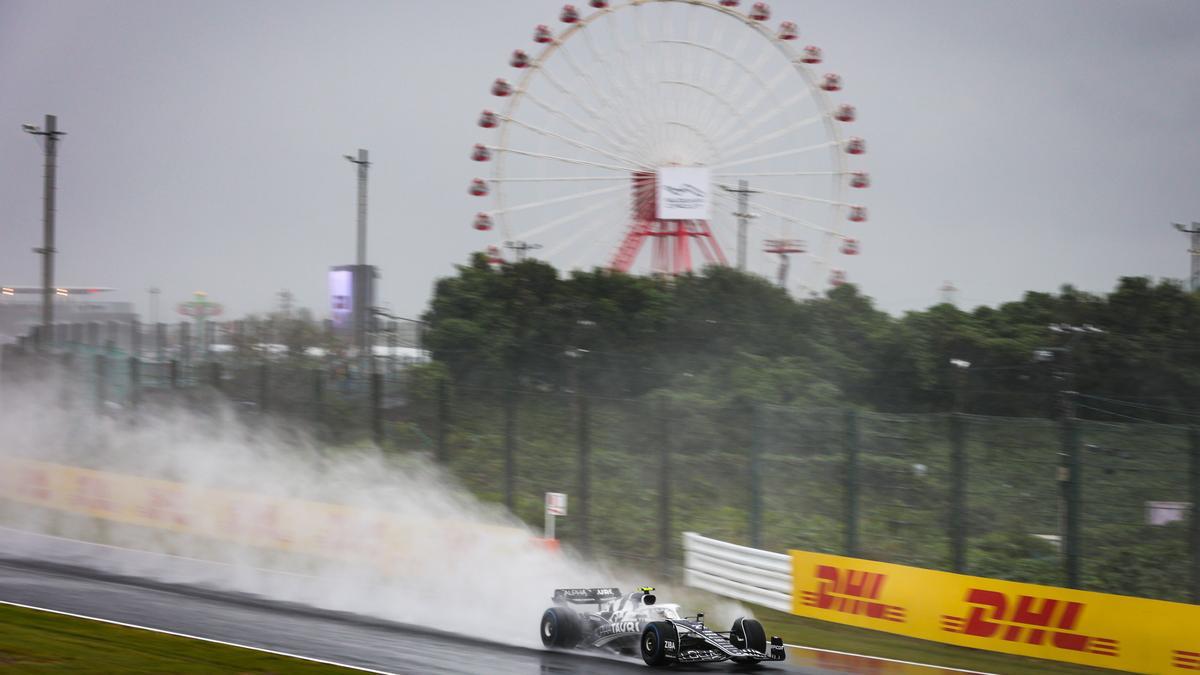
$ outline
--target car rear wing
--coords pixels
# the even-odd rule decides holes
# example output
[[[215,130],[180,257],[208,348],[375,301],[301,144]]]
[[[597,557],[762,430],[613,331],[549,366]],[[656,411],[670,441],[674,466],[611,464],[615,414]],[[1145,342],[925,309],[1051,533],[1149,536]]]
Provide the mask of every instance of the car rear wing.
[[[557,603],[588,604],[601,604],[608,601],[619,599],[621,595],[619,588],[613,587],[609,588],[590,588],[554,589],[553,601]]]

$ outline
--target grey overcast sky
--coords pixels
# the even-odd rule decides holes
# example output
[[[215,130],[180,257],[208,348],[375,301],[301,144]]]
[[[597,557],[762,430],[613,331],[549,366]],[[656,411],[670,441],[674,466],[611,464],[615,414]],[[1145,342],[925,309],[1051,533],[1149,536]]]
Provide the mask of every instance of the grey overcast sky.
[[[148,286],[161,287],[165,304],[181,301],[202,288],[234,315],[271,309],[283,287],[292,290],[298,303],[325,315],[325,269],[353,261],[355,174],[341,156],[363,146],[371,151],[370,259],[382,269],[381,299],[395,311],[413,317],[425,308],[434,279],[448,274],[482,243],[469,224],[478,207],[464,190],[477,169],[467,158],[492,79],[508,75],[507,54],[515,47],[531,48],[531,28],[541,22],[560,30],[555,0],[364,1],[0,0],[0,283],[36,285],[41,228],[41,156],[37,144],[19,126],[53,112],[69,134],[61,145],[58,284],[111,286],[145,312]],[[1195,0],[858,0],[774,0],[772,21],[793,19],[807,42],[824,47],[827,69],[843,74],[847,88],[836,98],[857,105],[861,117],[852,131],[870,143],[864,162],[875,184],[861,198],[872,214],[860,233],[864,253],[846,265],[850,278],[889,312],[921,308],[938,300],[941,282],[953,280],[965,306],[1017,300],[1024,290],[1054,290],[1064,283],[1103,293],[1121,276],[1186,277],[1186,241],[1169,222],[1200,220],[1200,3]]]

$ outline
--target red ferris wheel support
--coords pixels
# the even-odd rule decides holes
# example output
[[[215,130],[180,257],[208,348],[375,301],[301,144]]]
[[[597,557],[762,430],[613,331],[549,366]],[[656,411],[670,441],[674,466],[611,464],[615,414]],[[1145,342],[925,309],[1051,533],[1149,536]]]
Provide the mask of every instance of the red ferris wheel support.
[[[693,270],[691,247],[693,243],[707,264],[728,265],[726,258],[706,220],[666,220],[657,218],[657,176],[654,172],[640,171],[633,173],[632,188],[632,221],[610,264],[613,270],[628,273],[632,268],[644,244],[651,239],[651,270],[656,273],[683,274]]]

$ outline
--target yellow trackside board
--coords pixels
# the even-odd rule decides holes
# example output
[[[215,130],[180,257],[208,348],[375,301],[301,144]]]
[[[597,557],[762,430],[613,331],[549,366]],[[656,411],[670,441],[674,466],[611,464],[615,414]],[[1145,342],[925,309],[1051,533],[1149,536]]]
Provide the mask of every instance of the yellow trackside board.
[[[845,557],[793,550],[793,611],[796,615],[972,648],[1142,673],[1181,673],[1200,670],[1200,606],[984,578]]]

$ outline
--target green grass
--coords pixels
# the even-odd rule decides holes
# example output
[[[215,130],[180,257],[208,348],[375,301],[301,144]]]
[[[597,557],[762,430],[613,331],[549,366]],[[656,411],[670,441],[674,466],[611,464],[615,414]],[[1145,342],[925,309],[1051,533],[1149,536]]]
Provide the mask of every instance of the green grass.
[[[794,616],[755,605],[754,614],[772,634],[781,635],[786,643],[941,666],[1013,675],[1061,674],[1072,675],[1111,673],[1116,671],[960,647]]]
[[[244,649],[6,605],[0,605],[0,671],[7,673],[214,673],[254,673],[343,674],[355,671]]]

